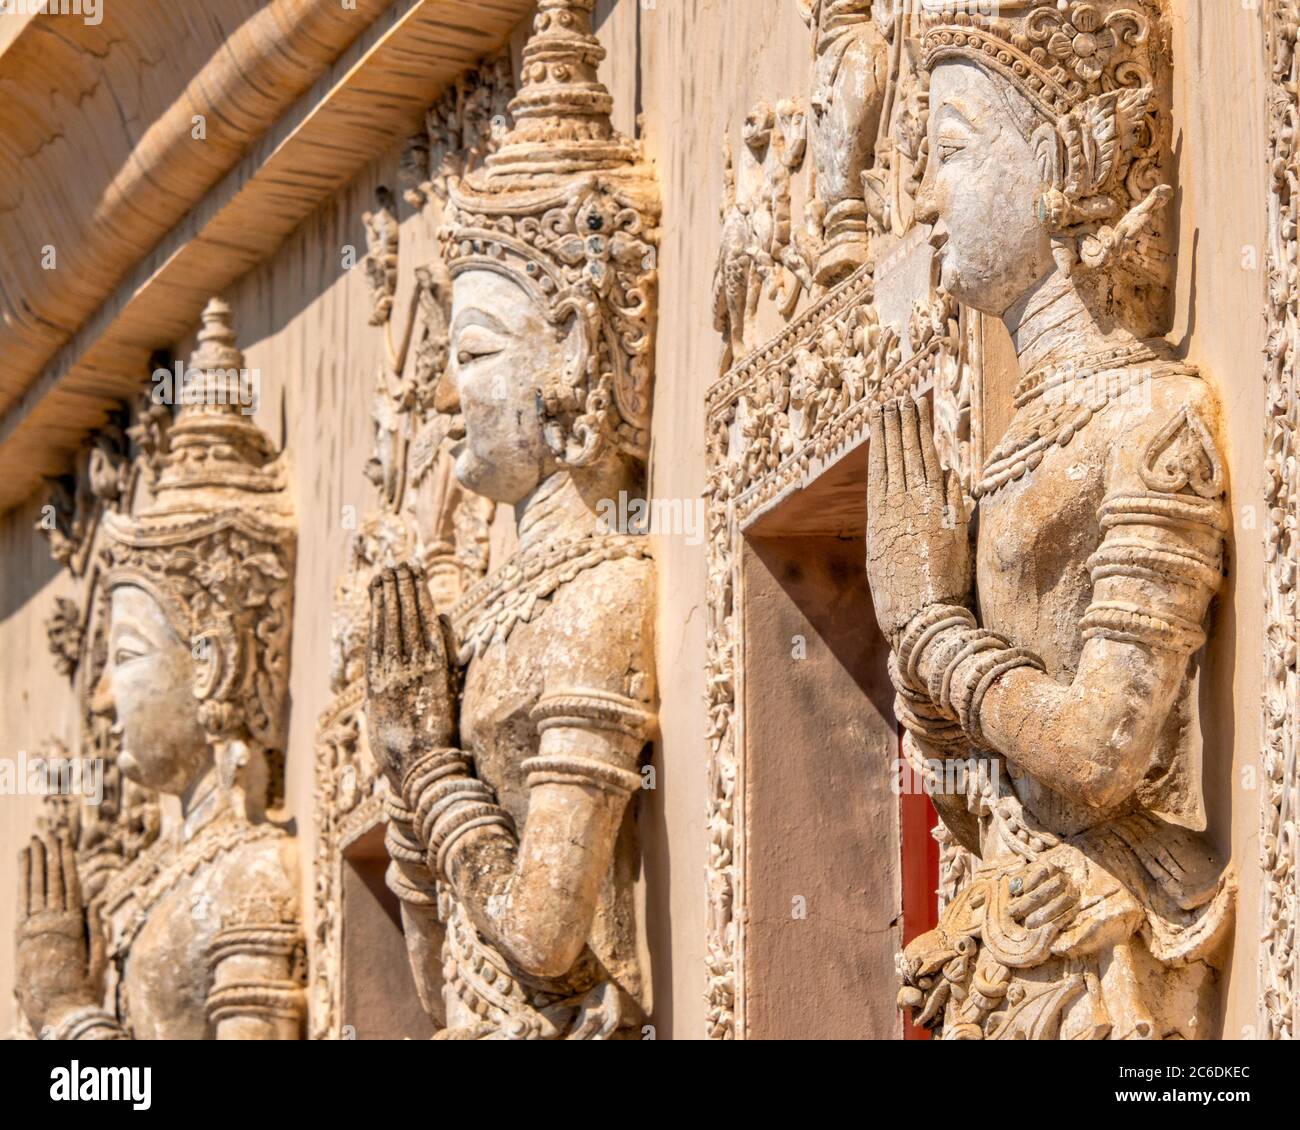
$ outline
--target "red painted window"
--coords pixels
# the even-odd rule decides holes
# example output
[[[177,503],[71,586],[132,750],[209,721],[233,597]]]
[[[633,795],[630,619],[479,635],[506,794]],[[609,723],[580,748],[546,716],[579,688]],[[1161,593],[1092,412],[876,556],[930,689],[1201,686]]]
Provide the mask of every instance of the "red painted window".
[[[937,815],[929,797],[922,792],[910,792],[904,789],[900,797],[900,826],[902,897],[902,938],[904,946],[917,936],[934,928],[938,922],[939,846],[931,833],[937,822]],[[930,1032],[914,1026],[904,1018],[904,1040],[930,1039]]]

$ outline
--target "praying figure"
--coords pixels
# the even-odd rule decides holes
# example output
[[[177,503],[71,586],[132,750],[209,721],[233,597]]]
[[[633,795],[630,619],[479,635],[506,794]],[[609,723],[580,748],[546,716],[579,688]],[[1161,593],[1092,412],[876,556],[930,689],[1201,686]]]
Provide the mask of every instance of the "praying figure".
[[[1160,336],[1168,288],[1168,187],[1159,179],[1166,146],[1167,47],[1159,7],[1148,0],[1005,0],[988,16],[942,8],[924,16],[921,49],[929,80],[929,150],[917,218],[931,225],[943,289],[959,302],[1006,322],[1023,371],[1010,425],[977,478],[978,534],[973,554],[961,488],[936,457],[928,407],[907,398],[875,412],[870,435],[867,562],[877,620],[892,645],[891,667],[909,760],[932,771],[954,757],[968,767],[963,793],[933,796],[947,829],[976,856],[969,880],[945,908],[937,928],[914,939],[900,957],[901,1006],[949,1039],[1153,1039],[1215,1036],[1217,969],[1233,922],[1235,882],[1205,835],[1195,677],[1213,599],[1222,586],[1229,515],[1218,396],[1206,376],[1177,358]]]
[[[299,1039],[304,1016],[304,945],[299,918],[296,844],[285,830],[266,816],[271,764],[284,755],[295,536],[283,465],[264,432],[240,410],[243,361],[223,302],[208,304],[153,499],[140,514],[107,514],[100,565],[111,606],[107,661],[92,707],[110,718],[122,745],[116,764],[124,777],[142,787],[179,798],[180,820],[91,895],[79,876],[73,841],[55,830],[33,839],[21,859],[17,986],[21,1006],[35,1033],[53,1039]]]
[[[639,1039],[650,1002],[638,950],[636,804],[643,752],[655,729],[654,567],[644,532],[610,527],[608,502],[644,498],[653,362],[658,192],[634,145],[611,128],[611,96],[595,76],[603,51],[589,29],[594,0],[541,0],[511,112],[514,125],[482,168],[453,183],[442,250],[453,280],[449,365],[466,432],[456,451],[455,474],[463,488],[514,509],[519,543],[511,556],[439,618],[418,565],[381,570],[372,583],[366,715],[371,747],[390,780],[389,885],[403,900],[410,953],[441,947],[442,1039]],[[427,1006],[429,962],[411,962]]]

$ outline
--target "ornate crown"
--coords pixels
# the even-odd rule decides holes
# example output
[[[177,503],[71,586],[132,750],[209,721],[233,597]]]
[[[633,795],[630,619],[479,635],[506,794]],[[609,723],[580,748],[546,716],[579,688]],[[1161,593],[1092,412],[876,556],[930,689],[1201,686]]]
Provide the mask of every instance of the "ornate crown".
[[[447,223],[442,232],[444,256],[453,275],[480,268],[507,274],[533,295],[557,327],[577,318],[585,346],[572,366],[540,391],[548,443],[556,454],[574,467],[589,463],[610,446],[643,461],[648,451],[657,278],[656,249],[659,201],[652,173],[640,161],[636,146],[615,131],[609,117],[613,100],[595,72],[605,52],[590,30],[594,0],[540,0],[532,36],[523,51],[522,87],[510,105],[513,126],[481,169],[450,185]]]
[[[946,57],[967,57],[1004,75],[1049,121],[1070,112],[1092,97],[1116,90],[1152,87],[1157,52],[1161,47],[1159,9],[1149,0],[999,0],[993,15],[980,15],[981,4],[964,5],[963,0],[935,0],[922,6],[924,63],[927,69]]]
[[[241,409],[245,384],[244,358],[236,346],[227,306],[214,298],[202,314],[204,324],[182,388],[167,454],[150,503],[139,515],[109,513],[105,518],[105,587],[140,586],[157,600],[177,634],[194,648],[201,721],[213,736],[254,740],[267,748],[282,749],[296,536],[284,481],[284,468],[265,433]]]
[[[1080,236],[1080,257],[1088,267],[1110,264],[1130,244],[1138,250],[1139,265],[1154,273],[1167,264],[1168,254],[1155,246],[1147,231],[1173,191],[1159,182],[1163,136],[1156,98],[1156,74],[1165,50],[1160,9],[1152,0],[1000,0],[993,15],[979,14],[982,4],[956,0],[926,0],[922,7],[922,53],[926,71],[948,59],[968,59],[1011,84],[1041,120],[1020,123],[1038,156],[1047,187],[1040,202],[1040,220],[1059,232],[1072,231]]]

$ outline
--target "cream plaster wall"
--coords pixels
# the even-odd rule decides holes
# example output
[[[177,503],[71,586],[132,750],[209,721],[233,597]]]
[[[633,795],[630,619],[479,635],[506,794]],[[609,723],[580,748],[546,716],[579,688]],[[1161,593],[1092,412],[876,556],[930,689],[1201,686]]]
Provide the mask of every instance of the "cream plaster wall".
[[[1220,637],[1208,654],[1204,679],[1210,816],[1216,840],[1233,851],[1242,877],[1242,902],[1226,1012],[1225,1034],[1241,1035],[1254,1019],[1258,891],[1255,879],[1259,793],[1243,788],[1241,771],[1258,763],[1262,552],[1257,526],[1246,528],[1248,509],[1261,498],[1263,269],[1243,267],[1243,248],[1254,247],[1261,265],[1266,234],[1260,14],[1221,0],[1174,0],[1176,138],[1180,143],[1180,259],[1174,335],[1216,380],[1224,399],[1238,521],[1229,589],[1218,610]],[[810,37],[789,0],[600,0],[598,32],[612,54],[603,71],[615,95],[618,125],[631,133],[640,112],[646,151],[657,165],[662,188],[661,305],[651,482],[655,498],[695,500],[704,490],[704,393],[718,372],[719,340],[711,325],[711,288],[723,184],[722,143],[754,101],[807,94]],[[308,221],[265,263],[228,292],[248,364],[262,372],[261,424],[290,450],[300,527],[287,802],[301,837],[304,905],[311,907],[313,740],[317,717],[328,700],[329,606],[348,540],[345,506],[363,515],[373,500],[363,469],[370,448],[370,392],[384,339],[368,322],[369,305],[363,269],[343,270],[343,247],[365,248],[361,216],[379,183],[396,184],[396,153],[376,163]],[[697,1038],[704,1033],[706,722],[701,680],[704,657],[704,546],[672,535],[658,545],[660,596],[658,648],[662,733],[655,755],[658,788],[643,799],[644,886],[658,1038]],[[39,511],[36,500],[0,518],[0,754],[11,756],[53,734],[73,742],[76,724],[71,693],[49,661],[43,624],[58,593],[73,594],[32,528]],[[17,849],[31,828],[35,803],[6,796],[0,820],[0,1033],[13,1025],[11,928]],[[432,251],[430,223],[403,213],[402,279]]]
[[[1174,142],[1179,161],[1179,262],[1172,338],[1215,384],[1222,399],[1235,522],[1230,535],[1227,584],[1216,609],[1216,626],[1201,675],[1201,707],[1205,733],[1205,775],[1208,816],[1214,840],[1236,863],[1240,886],[1234,950],[1224,1006],[1224,1037],[1251,1037],[1255,1026],[1259,922],[1259,755],[1261,744],[1263,569],[1262,520],[1265,387],[1263,378],[1265,270],[1267,240],[1265,82],[1261,12],[1221,0],[1172,0],[1174,73]]]

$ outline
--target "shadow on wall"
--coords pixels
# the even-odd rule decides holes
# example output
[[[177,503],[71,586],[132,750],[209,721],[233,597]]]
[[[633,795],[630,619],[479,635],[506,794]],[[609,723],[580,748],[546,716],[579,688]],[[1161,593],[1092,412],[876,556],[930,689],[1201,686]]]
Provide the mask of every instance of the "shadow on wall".
[[[26,504],[11,510],[0,517],[0,558],[6,562],[6,568],[0,571],[0,625],[25,608],[35,597],[60,575],[62,569],[50,554],[46,538],[32,533],[41,517],[45,501],[39,493]]]

